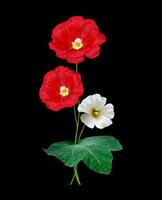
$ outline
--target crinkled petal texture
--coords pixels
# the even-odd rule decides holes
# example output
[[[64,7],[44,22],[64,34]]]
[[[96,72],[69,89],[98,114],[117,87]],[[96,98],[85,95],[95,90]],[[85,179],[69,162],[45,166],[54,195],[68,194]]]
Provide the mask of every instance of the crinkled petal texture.
[[[54,111],[57,111],[64,108],[68,107],[72,107],[76,104],[83,93],[84,91],[83,85],[81,81],[81,77],[80,74],[68,68],[63,66],[59,66],[53,70],[48,72],[44,77],[42,85],[39,92],[39,95],[42,102],[45,103],[48,108]],[[61,88],[66,88],[66,92],[65,95],[62,95],[61,90]]]
[[[85,56],[89,58],[94,58],[98,56],[100,52],[100,45],[104,43],[106,39],[105,35],[100,32],[99,29],[94,20],[90,19],[86,19],[81,16],[73,16],[66,21],[57,25],[53,30],[52,33],[52,40],[49,44],[50,49],[55,51],[57,56],[62,59],[66,59],[69,63],[73,63],[77,64],[83,61]],[[76,40],[77,39],[82,42],[81,43],[80,47],[77,46],[77,48],[73,48],[73,44]],[[75,45],[79,45],[78,43]]]
[[[93,94],[95,95],[91,95],[85,98],[78,107],[78,111],[81,112],[85,113],[81,115],[81,120],[84,124],[90,128],[94,128],[95,126],[100,129],[102,129],[112,124],[112,120],[111,120],[114,116],[114,109],[113,105],[109,103],[110,104],[105,105],[107,100],[105,97],[101,97],[101,95],[99,94]]]

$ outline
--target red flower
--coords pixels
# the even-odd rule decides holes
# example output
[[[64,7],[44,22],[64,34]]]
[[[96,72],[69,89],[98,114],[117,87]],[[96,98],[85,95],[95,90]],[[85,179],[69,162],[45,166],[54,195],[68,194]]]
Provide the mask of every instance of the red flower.
[[[89,58],[94,58],[98,56],[100,52],[100,45],[106,41],[106,37],[99,31],[99,29],[94,20],[90,19],[84,19],[83,17],[79,16],[75,16],[62,23],[57,25],[53,30],[52,33],[52,40],[49,44],[50,49],[54,50],[59,58],[66,59],[69,63],[73,63],[77,64],[83,61],[84,61],[84,56],[88,57]]]
[[[48,72],[44,77],[42,86],[41,87],[39,93],[40,99],[45,103],[48,108],[54,111],[58,111],[59,110],[66,107],[73,107],[78,101],[80,97],[83,93],[84,92],[83,85],[81,81],[81,77],[80,74],[66,67],[60,66],[53,70]]]

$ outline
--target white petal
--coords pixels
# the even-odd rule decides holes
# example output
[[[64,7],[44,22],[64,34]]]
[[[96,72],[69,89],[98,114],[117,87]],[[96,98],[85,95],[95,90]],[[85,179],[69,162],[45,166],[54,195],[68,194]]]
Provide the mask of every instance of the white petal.
[[[87,104],[89,105],[87,106],[91,106],[91,108],[101,109],[106,103],[107,99],[105,97],[101,97],[101,95],[99,94],[93,94],[95,95],[90,95],[81,102],[83,102]]]
[[[81,120],[84,124],[90,128],[94,128],[94,120],[90,115],[86,114],[82,114],[81,116]]]
[[[105,97],[101,97],[99,94],[95,94],[94,96],[93,94],[93,106],[97,109],[101,109],[106,103],[107,99]]]
[[[93,94],[95,95],[90,95],[84,99],[78,107],[78,111],[80,112],[84,112],[88,114],[91,114],[91,110],[94,108],[98,109],[104,106],[102,105],[105,105],[106,101],[104,97],[103,98],[98,94]]]
[[[86,101],[82,101],[82,102],[83,103],[79,104],[78,109],[79,112],[84,112],[88,114],[90,114],[92,108],[91,107]]]
[[[99,94],[96,94],[88,96],[87,101],[88,99],[87,103],[91,104],[93,107],[97,105],[99,101],[100,103],[101,99],[101,96]]]
[[[108,98],[102,97],[100,103],[100,105],[101,109],[106,103],[107,99]]]
[[[99,94],[93,94],[95,95],[91,95],[91,98],[93,102],[100,101],[101,101],[101,95]]]
[[[101,117],[97,119],[95,123],[96,127],[100,129],[102,129],[106,127],[111,125],[112,123],[113,122],[109,119],[104,117]]]
[[[114,116],[114,108],[112,104],[108,104],[102,108],[102,115],[107,118],[110,119],[112,119]]]
[[[94,98],[93,96],[95,95],[90,95],[84,99],[83,102],[90,103],[92,103]]]
[[[89,95],[89,96],[82,100],[82,101],[78,107],[78,111],[80,112],[84,112],[87,111],[88,107],[92,107],[92,103],[91,98],[92,95]],[[86,108],[85,109],[85,107],[86,107]]]
[[[104,106],[109,109],[111,111],[115,110],[114,109],[114,108],[113,104],[110,103]]]

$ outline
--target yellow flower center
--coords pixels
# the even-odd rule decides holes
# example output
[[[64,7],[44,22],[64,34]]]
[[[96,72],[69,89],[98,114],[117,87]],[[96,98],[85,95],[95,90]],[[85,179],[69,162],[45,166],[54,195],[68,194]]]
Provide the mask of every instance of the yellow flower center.
[[[93,117],[97,118],[98,116],[99,118],[100,112],[100,111],[95,109],[93,109],[92,112]]]
[[[73,43],[72,41],[72,48],[76,50],[78,50],[82,48],[83,46],[82,40],[80,38],[76,38],[74,41]]]
[[[64,97],[68,95],[69,95],[69,88],[65,87],[66,86],[61,86],[60,89],[60,95]]]

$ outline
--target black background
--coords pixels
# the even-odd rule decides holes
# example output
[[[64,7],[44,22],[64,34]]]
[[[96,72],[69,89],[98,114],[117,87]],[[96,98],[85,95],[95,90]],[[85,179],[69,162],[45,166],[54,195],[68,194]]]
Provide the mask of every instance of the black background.
[[[129,197],[130,193],[137,196],[145,191],[143,185],[146,187],[147,175],[147,170],[144,164],[146,155],[142,146],[142,141],[146,134],[142,129],[143,115],[139,114],[139,110],[142,112],[141,108],[144,103],[141,94],[146,91],[142,81],[144,68],[139,65],[139,61],[141,57],[140,48],[140,40],[142,36],[141,24],[139,20],[140,8],[137,15],[136,5],[115,5],[108,3],[77,3],[79,2],[58,4],[52,3],[26,4],[20,5],[17,14],[14,19],[12,29],[16,39],[15,44],[18,50],[17,55],[18,59],[16,71],[18,77],[17,86],[18,97],[16,111],[21,110],[16,123],[17,129],[17,150],[18,163],[13,170],[13,174],[17,176],[13,180],[13,185],[19,183],[18,188],[26,194],[40,196],[47,200],[49,196],[56,200],[56,195],[69,194],[74,197],[77,194],[85,194],[92,195],[97,194],[101,197],[106,194],[102,199],[111,197],[115,198],[119,197]],[[43,152],[42,148],[47,148],[52,142],[74,139],[74,122],[72,109],[64,109],[58,112],[53,112],[47,109],[40,101],[38,94],[42,79],[46,72],[60,65],[75,69],[75,65],[67,62],[56,57],[53,51],[49,49],[48,44],[51,38],[51,31],[57,24],[62,22],[75,15],[80,15],[86,18],[91,18],[95,20],[99,27],[101,32],[105,34],[108,39],[102,46],[100,55],[94,59],[87,59],[79,65],[79,70],[82,75],[85,91],[83,98],[91,94],[99,93],[103,96],[107,97],[108,101],[114,105],[115,109],[115,117],[111,126],[102,130],[86,128],[85,136],[98,135],[111,135],[117,138],[123,146],[123,151],[114,152],[114,156],[112,172],[109,176],[99,175],[90,170],[80,163],[78,169],[82,186],[73,185],[69,186],[72,174],[72,169],[64,166],[62,163],[53,157],[49,157]],[[11,164],[15,165],[14,157]]]

